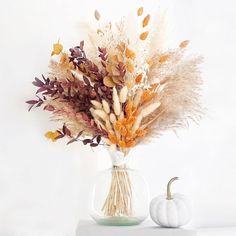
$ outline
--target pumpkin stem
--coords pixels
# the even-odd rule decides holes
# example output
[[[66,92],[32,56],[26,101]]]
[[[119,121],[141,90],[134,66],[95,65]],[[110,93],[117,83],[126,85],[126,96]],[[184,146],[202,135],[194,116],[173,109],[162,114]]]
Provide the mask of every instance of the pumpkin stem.
[[[168,183],[167,186],[167,200],[172,200],[173,199],[170,189],[172,182],[175,182],[173,181],[180,179],[177,177],[172,178]]]

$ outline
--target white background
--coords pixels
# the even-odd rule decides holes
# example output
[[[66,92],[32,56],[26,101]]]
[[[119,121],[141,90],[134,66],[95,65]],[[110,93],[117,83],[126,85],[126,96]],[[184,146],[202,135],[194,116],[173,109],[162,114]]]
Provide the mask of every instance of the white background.
[[[63,140],[53,144],[44,138],[43,133],[54,126],[48,120],[48,115],[38,110],[28,113],[25,101],[33,97],[33,89],[31,82],[35,76],[46,73],[52,45],[59,37],[66,47],[75,46],[83,38],[79,33],[79,20],[93,20],[93,11],[97,8],[105,18],[115,20],[142,5],[153,11],[160,6],[167,10],[172,31],[170,36],[171,46],[177,46],[181,40],[191,39],[190,51],[204,55],[205,61],[202,67],[204,82],[203,93],[204,101],[207,111],[199,126],[191,124],[189,130],[179,131],[179,139],[172,133],[166,134],[149,145],[139,147],[132,152],[132,165],[141,171],[149,183],[152,197],[164,192],[166,184],[169,178],[177,175],[182,179],[173,186],[175,191],[187,193],[193,201],[194,215],[192,224],[196,226],[223,226],[236,225],[236,92],[236,57],[235,43],[236,39],[236,8],[233,0],[216,1],[204,0],[179,0],[147,1],[107,0],[99,1],[60,0],[54,1],[42,0],[0,1],[0,135],[0,236],[25,235],[73,235],[78,220],[88,218],[87,201],[89,187],[98,170],[105,169],[110,165],[108,155],[101,149],[94,151],[79,144],[67,146]]]

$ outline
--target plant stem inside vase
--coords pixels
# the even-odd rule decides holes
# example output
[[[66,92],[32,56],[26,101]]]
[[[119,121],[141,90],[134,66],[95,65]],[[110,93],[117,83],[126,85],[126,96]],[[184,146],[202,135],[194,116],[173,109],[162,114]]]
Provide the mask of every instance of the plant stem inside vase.
[[[125,165],[121,166],[113,166],[112,169],[112,176],[111,183],[108,195],[106,199],[102,208],[102,210],[106,216],[111,217],[129,217],[133,216],[133,211],[132,192],[132,188],[130,178],[127,169]]]

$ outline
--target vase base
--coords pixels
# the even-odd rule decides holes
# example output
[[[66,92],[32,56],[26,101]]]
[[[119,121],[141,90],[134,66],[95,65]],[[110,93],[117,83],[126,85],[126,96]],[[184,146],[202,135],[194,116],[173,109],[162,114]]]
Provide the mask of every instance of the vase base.
[[[95,219],[95,220],[98,224],[110,226],[129,226],[136,225],[140,224],[143,220],[141,220],[135,217],[108,217],[100,219]]]

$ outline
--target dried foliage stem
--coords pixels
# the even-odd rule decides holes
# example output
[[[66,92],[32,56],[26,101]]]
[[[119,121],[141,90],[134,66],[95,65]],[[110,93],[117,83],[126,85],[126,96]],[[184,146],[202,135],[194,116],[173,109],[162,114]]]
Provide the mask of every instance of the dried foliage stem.
[[[103,211],[106,216],[114,217],[119,216],[131,216],[133,215],[132,194],[132,187],[129,175],[126,167],[125,165],[123,166],[113,166],[112,173],[112,177],[110,189],[107,197],[102,208]]]

